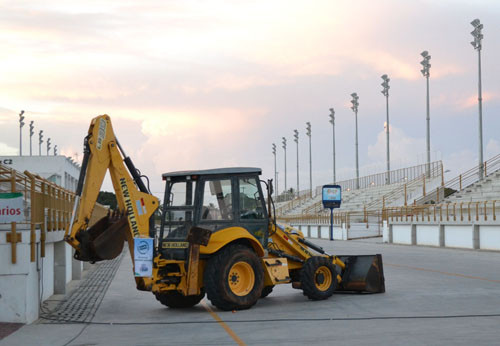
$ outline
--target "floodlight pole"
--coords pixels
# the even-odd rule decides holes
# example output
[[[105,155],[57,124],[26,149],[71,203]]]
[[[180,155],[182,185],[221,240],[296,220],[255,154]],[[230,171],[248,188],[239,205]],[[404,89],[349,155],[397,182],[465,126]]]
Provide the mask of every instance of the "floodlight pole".
[[[30,133],[30,156],[32,156],[32,137],[34,133],[34,121],[31,121],[29,125],[29,131],[30,129],[29,135]]]
[[[25,124],[23,120],[26,118],[23,116],[24,112],[22,109],[19,115],[19,121],[20,137],[19,154],[19,156],[22,156],[22,128],[24,125]]]
[[[43,130],[40,130],[39,133],[39,156],[41,156],[42,155],[41,146],[43,142]]]
[[[390,90],[389,82],[390,80],[386,74],[385,74],[380,77],[384,80],[382,84],[383,88],[382,93],[386,98],[386,129],[385,127],[386,133],[386,151],[387,171],[386,184],[390,184],[390,143],[389,136],[390,131],[389,120],[389,88]]]
[[[286,154],[286,138],[284,137],[282,137],[282,147],[284,150],[284,168],[285,170],[284,175],[285,173],[284,180],[284,187],[285,197],[286,199],[287,187],[287,171]]]
[[[482,94],[481,71],[481,53],[482,45],[481,41],[483,37],[481,31],[484,26],[480,23],[479,19],[475,19],[470,24],[474,26],[474,30],[471,33],[475,40],[471,43],[478,52],[478,103],[479,111],[478,120],[479,124],[478,128],[479,136],[479,177],[480,179],[484,178],[484,169],[483,146],[482,123]]]
[[[356,170],[356,189],[359,189],[359,167],[358,146],[358,115],[359,97],[356,92],[351,94],[352,98],[351,103],[354,105],[350,108],[354,111],[355,115],[355,150]]]
[[[294,140],[296,144],[296,148],[297,164],[297,186],[296,195],[298,198],[299,194],[299,154],[299,135],[298,130],[295,129],[294,132]]]
[[[312,135],[311,124],[310,122],[306,122],[306,134],[309,138],[309,155],[310,181],[310,196],[312,199],[312,139],[311,141]]]
[[[430,61],[431,57],[427,51],[423,51],[420,55],[424,58],[421,62],[423,68],[421,72],[426,79],[426,145],[427,153],[426,176],[430,179],[430,163],[431,159],[430,157],[431,153],[430,146],[430,107],[429,86],[430,68],[431,66]]]
[[[277,196],[277,192],[278,184],[277,186],[278,181],[277,176],[276,157],[276,145],[274,142],[272,145],[272,152],[274,156],[274,168],[275,186],[275,196]]]
[[[335,113],[334,108],[330,108],[330,119],[329,121],[332,125],[332,138],[333,166],[333,179],[332,183],[335,184],[336,180],[336,170],[335,143]]]

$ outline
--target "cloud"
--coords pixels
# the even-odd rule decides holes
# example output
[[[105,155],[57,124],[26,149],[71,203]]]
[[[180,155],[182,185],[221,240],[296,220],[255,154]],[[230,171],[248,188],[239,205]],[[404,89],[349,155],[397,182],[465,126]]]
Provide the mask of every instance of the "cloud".
[[[425,151],[425,139],[421,138],[414,138],[407,135],[405,133],[402,129],[390,125],[390,152],[391,170],[412,165],[415,161],[415,159]],[[380,165],[381,162],[386,162],[386,131],[382,131],[378,133],[376,143],[372,145],[368,145],[368,157],[372,164]],[[378,171],[384,171],[383,168]]]
[[[5,143],[1,142],[0,143],[0,155],[10,156],[11,155],[19,155],[19,148],[15,148]]]

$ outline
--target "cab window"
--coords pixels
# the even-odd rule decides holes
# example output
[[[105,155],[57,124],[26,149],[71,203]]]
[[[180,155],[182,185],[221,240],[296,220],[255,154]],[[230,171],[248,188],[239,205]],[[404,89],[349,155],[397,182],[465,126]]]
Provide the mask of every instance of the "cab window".
[[[216,180],[209,180],[205,181],[203,195],[203,202],[201,212],[201,221],[209,221],[232,220],[233,218],[232,195],[233,197],[231,179],[218,179]]]
[[[239,178],[239,188],[240,220],[247,220],[264,219],[263,206],[257,180],[256,178]]]

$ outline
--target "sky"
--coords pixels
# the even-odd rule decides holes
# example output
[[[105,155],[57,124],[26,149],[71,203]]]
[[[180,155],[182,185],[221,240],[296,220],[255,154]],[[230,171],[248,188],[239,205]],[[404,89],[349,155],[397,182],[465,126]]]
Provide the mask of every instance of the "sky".
[[[431,56],[430,86],[431,148],[433,160],[443,160],[449,179],[478,164],[477,53],[470,44],[473,19],[479,18],[484,25],[482,58],[483,100],[483,142],[485,160],[500,153],[499,119],[500,101],[499,67],[500,49],[500,1],[427,0],[275,1],[245,0],[221,1],[139,1],[46,1],[0,1],[0,155],[19,155],[19,112],[24,109],[27,123],[23,129],[23,155],[29,152],[29,121],[35,121],[34,152],[38,155],[38,130],[58,146],[59,153],[81,161],[84,137],[92,118],[101,114],[109,114],[120,143],[142,173],[149,176],[153,193],[161,197],[164,189],[161,174],[168,171],[236,166],[262,167],[264,179],[275,177],[272,143],[276,144],[280,192],[284,189],[284,154],[281,137],[287,137],[287,187],[296,187],[297,165],[293,129],[299,130],[299,167],[300,189],[309,188],[309,149],[305,129],[307,120],[312,124],[312,151],[313,187],[332,182],[332,127],[329,121],[329,108],[335,108],[337,181],[353,178],[355,173],[354,118],[350,103],[352,91],[359,94],[358,126],[360,175],[383,172],[386,166],[385,99],[381,92],[382,73],[391,78],[389,102],[390,123],[391,168],[399,168],[425,163],[426,83],[420,72],[421,51],[428,50]],[[102,189],[112,190],[107,180]]]

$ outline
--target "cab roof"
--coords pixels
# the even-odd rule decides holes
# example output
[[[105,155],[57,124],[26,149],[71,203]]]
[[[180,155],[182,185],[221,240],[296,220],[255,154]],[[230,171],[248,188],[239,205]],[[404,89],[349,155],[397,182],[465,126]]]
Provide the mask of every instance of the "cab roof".
[[[263,171],[259,168],[251,167],[232,167],[228,168],[220,168],[203,170],[199,170],[179,171],[166,173],[162,174],[163,181],[168,177],[173,177],[196,176],[222,175],[250,174],[256,174],[260,175]]]

